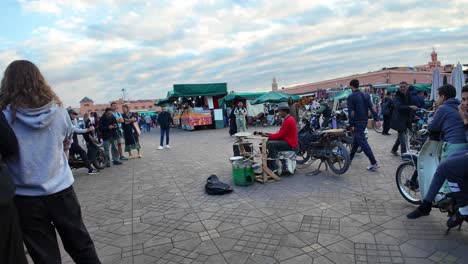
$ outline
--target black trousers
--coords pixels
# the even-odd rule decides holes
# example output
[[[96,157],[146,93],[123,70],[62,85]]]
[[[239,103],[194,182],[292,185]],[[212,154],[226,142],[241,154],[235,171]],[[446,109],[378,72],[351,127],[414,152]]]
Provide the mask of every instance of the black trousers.
[[[389,115],[384,115],[383,118],[383,130],[382,134],[388,134],[389,130],[390,130],[391,118],[393,116]]]
[[[0,263],[5,264],[23,264],[28,263],[26,259],[19,220],[16,208],[12,199],[8,205],[0,206]]]
[[[70,157],[73,157],[74,154],[79,154],[89,172],[90,172],[94,169],[93,168],[90,163],[86,152],[84,149],[82,149],[78,142],[73,142],[70,149]]]
[[[276,159],[278,156],[278,152],[283,151],[287,151],[292,150],[292,148],[286,141],[282,140],[269,140],[267,144],[268,156],[271,159]],[[268,160],[268,167],[273,170],[276,170],[276,161],[274,160]]]
[[[77,264],[99,264],[100,262],[96,252],[95,247],[82,220],[81,208],[72,186],[60,192],[52,195],[32,197],[30,196],[15,196],[15,202],[20,218],[24,241],[29,253],[35,264],[61,264],[61,257],[56,235],[56,229],[60,236],[66,251]]]

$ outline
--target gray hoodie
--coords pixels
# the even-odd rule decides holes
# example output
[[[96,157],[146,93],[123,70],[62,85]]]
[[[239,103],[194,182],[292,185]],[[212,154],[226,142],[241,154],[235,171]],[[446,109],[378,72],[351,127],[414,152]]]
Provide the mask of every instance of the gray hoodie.
[[[17,109],[16,114],[16,119],[12,124],[12,117],[9,105],[4,112],[5,115],[16,135],[19,145],[19,158],[8,162],[7,165],[13,177],[13,180],[16,186],[16,194],[27,196],[40,196],[52,194],[59,192],[71,186],[74,181],[73,177],[64,149],[64,140],[72,140],[73,127],[67,111],[54,103],[51,103],[40,108],[34,109]]]

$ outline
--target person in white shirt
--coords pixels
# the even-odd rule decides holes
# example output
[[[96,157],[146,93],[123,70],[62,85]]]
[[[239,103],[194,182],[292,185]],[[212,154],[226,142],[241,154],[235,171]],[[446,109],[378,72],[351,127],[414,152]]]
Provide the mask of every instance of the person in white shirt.
[[[236,117],[237,132],[245,132],[247,131],[246,127],[246,123],[247,109],[243,107],[243,103],[239,101],[238,106],[234,111],[234,113]]]

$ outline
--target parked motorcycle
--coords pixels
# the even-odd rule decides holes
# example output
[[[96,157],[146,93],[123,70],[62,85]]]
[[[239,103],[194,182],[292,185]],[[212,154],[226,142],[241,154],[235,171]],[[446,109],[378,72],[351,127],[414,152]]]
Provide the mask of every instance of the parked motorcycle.
[[[297,156],[297,164],[304,164],[309,163],[311,164],[317,160],[321,161],[316,173],[320,173],[320,168],[322,164],[328,165],[333,172],[337,174],[342,174],[346,172],[351,164],[349,154],[346,148],[342,143],[342,139],[345,135],[345,131],[341,129],[319,131],[315,129],[307,119],[303,119],[304,127],[299,131],[298,140],[299,142]]]
[[[404,161],[396,170],[396,184],[399,191],[405,200],[412,204],[420,204],[422,199],[426,194],[432,181],[435,172],[440,162],[439,159],[442,147],[442,143],[436,140],[429,140],[424,144],[419,153],[405,153],[401,155]],[[455,199],[451,196],[450,189],[443,187],[432,204],[433,208],[438,208],[441,212],[446,213],[448,217],[453,219],[456,215],[459,208]],[[448,226],[447,233],[454,226]],[[432,139],[439,137],[436,135],[431,135]],[[460,223],[459,228],[460,230],[461,225]]]
[[[96,139],[92,138],[91,139],[91,143],[87,144],[87,155],[89,162],[93,164],[93,165],[96,169],[100,170],[104,169],[108,161],[103,149],[101,147],[99,143]],[[69,166],[73,169],[85,168],[86,167],[83,160],[79,156],[77,153],[69,158]]]

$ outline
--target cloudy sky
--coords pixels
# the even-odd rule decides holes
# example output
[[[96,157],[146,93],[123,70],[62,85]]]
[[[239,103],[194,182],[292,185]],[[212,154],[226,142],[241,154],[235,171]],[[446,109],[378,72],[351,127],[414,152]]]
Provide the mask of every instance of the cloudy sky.
[[[393,66],[411,66],[424,64],[429,60],[432,47],[436,48],[442,63],[468,63],[468,0],[448,0],[442,1],[420,0],[365,1],[345,0],[336,1],[294,0],[173,0],[169,1],[129,0],[1,0],[0,68],[2,72],[13,59],[28,59],[37,64],[49,82],[66,104],[76,106],[81,98],[87,96],[100,103],[121,97],[121,88],[126,88],[131,99],[163,98],[174,83],[228,82],[228,90],[243,91],[270,90],[272,77],[277,77],[280,88]]]

